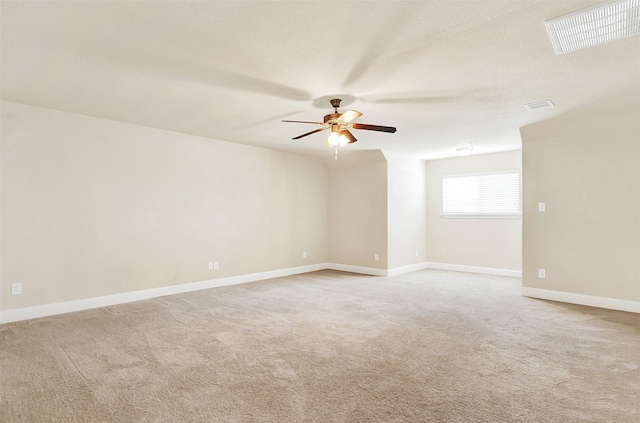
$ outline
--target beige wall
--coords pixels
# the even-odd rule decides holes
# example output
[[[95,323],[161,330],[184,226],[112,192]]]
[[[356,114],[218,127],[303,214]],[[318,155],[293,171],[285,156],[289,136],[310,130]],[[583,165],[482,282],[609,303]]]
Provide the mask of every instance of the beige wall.
[[[3,102],[1,171],[2,219],[0,308],[5,310],[257,272],[327,262],[328,170],[321,161],[303,156],[219,141],[7,102]],[[23,283],[22,295],[8,295],[12,282]],[[208,261],[220,261],[220,270],[208,271]],[[307,251],[308,259],[302,259],[302,251]]]
[[[427,163],[427,190],[428,194],[427,233],[427,262],[520,271],[522,267],[522,220],[518,218],[506,218],[502,219],[482,218],[469,219],[442,218],[442,176],[449,174],[456,174],[521,168],[521,151],[497,153],[429,161]]]
[[[393,269],[426,261],[505,269],[520,269],[519,219],[440,219],[441,174],[519,167],[519,152],[426,162],[380,151],[342,153],[337,162],[208,139],[3,101],[2,136],[0,308],[5,310],[74,300],[326,262],[379,269]],[[13,282],[23,283],[23,295],[8,295]],[[221,269],[209,272],[207,262],[218,261]]]
[[[387,165],[384,157],[380,151],[371,151],[354,157],[344,155],[339,158],[339,163],[334,164],[330,171],[329,186],[329,261],[337,264],[384,269],[388,268],[387,245]],[[379,261],[374,261],[374,254],[379,254]]]
[[[634,301],[640,300],[640,109],[623,102],[613,103],[599,109],[597,105],[543,122],[521,128],[523,147],[524,194],[523,286],[534,288]],[[537,202],[546,202],[546,213],[537,212]],[[541,268],[546,269],[546,279],[539,279],[536,272]]]
[[[412,265],[426,261],[427,230],[426,226],[427,220],[426,161],[414,159],[384,151],[384,155],[387,161],[388,200],[387,204],[388,222],[388,268],[392,269]]]

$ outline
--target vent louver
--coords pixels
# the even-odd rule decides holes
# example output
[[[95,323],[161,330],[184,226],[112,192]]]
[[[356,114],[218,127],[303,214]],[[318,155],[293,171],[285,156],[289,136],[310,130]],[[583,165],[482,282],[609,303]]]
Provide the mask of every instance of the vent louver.
[[[555,107],[555,106],[551,100],[546,100],[544,101],[539,101],[526,104],[524,104],[524,106],[527,110],[532,111],[546,109]]]
[[[640,33],[640,0],[614,0],[599,5],[546,21],[545,24],[557,55],[612,41]]]

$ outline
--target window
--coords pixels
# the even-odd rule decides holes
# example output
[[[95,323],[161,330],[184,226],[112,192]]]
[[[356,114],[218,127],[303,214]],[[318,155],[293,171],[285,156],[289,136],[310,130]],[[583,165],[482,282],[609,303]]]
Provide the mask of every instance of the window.
[[[451,218],[460,217],[520,217],[520,177],[519,170],[512,170],[443,176],[443,209],[442,216]]]

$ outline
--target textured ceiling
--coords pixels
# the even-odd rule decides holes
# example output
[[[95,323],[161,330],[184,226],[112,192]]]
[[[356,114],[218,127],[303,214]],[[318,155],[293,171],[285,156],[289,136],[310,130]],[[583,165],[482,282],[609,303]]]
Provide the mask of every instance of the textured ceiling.
[[[357,122],[398,127],[396,134],[353,131],[359,141],[344,150],[383,149],[427,159],[454,156],[456,143],[473,142],[476,153],[520,149],[519,127],[604,99],[620,95],[640,97],[640,36],[634,36],[615,42],[559,56],[555,55],[543,21],[592,5],[600,1],[462,1],[448,0],[411,2],[245,1],[216,2],[1,1],[1,99],[211,138],[326,157],[332,154],[323,144],[326,131],[294,142],[291,137],[316,129],[313,125],[281,123],[282,119],[317,121],[332,110],[327,100],[336,96],[345,99],[341,110],[354,109],[364,114]],[[522,104],[549,98],[558,106],[554,109],[528,112]]]

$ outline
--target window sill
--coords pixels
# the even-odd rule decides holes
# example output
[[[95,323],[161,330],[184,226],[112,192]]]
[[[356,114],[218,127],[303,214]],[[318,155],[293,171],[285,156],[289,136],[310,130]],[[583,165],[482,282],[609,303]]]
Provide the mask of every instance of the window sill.
[[[521,213],[513,213],[515,214],[509,213],[511,214],[441,214],[439,217],[449,219],[517,219],[521,218]]]

